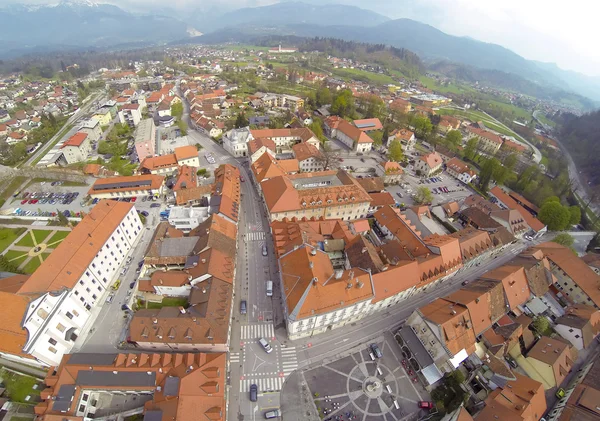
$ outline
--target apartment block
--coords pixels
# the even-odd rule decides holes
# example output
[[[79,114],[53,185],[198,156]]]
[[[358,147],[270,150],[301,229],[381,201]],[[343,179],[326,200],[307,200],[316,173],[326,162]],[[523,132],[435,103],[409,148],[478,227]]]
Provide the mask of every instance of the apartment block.
[[[153,119],[149,118],[141,121],[136,128],[134,135],[134,143],[138,159],[140,162],[146,158],[154,156],[156,153],[156,127]]]

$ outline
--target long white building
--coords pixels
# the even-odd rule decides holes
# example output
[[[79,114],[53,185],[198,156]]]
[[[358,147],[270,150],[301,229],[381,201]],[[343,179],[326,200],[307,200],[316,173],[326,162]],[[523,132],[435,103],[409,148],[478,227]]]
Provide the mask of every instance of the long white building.
[[[64,355],[71,351],[78,336],[93,324],[93,308],[104,304],[110,287],[116,279],[120,268],[127,254],[144,229],[133,203],[102,200],[97,204],[43,263],[25,282],[16,293],[18,297],[27,297],[30,301],[20,322],[26,339],[22,348],[23,354],[28,354],[44,365],[58,365]]]

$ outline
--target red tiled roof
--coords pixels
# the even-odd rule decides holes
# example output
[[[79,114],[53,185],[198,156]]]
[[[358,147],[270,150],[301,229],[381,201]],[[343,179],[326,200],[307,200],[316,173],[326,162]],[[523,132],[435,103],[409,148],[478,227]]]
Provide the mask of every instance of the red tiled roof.
[[[490,191],[490,193],[512,210],[518,210],[527,223],[530,227],[532,229],[537,232],[541,231],[545,226],[544,224],[532,215],[499,187],[495,186]]]
[[[195,146],[189,145],[191,146],[184,146],[175,148],[174,153],[176,157],[177,161],[198,157],[198,150]]]
[[[78,132],[72,136],[62,145],[61,149],[66,147],[69,146],[79,147],[86,140],[88,136],[88,134],[83,132]]]
[[[373,143],[373,139],[361,130],[355,126],[351,124],[345,120],[341,120],[338,125],[337,130],[343,133],[354,141],[358,143]]]

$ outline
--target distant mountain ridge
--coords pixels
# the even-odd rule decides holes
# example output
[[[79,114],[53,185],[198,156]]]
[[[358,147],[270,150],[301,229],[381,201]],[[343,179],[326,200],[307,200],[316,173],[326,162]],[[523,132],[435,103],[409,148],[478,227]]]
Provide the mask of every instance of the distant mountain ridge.
[[[34,51],[40,47],[55,45],[72,46],[107,46],[132,42],[162,42],[185,38],[188,34],[188,25],[177,19],[156,15],[139,16],[131,14],[116,6],[108,4],[100,4],[89,1],[64,0],[57,4],[33,5],[8,5],[0,7],[0,55],[7,56],[10,51]]]

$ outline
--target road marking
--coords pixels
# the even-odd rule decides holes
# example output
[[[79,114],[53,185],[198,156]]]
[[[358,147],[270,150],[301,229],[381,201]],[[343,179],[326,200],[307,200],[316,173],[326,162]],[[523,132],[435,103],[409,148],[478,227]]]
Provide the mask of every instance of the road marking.
[[[280,391],[283,385],[284,378],[278,377],[265,377],[267,378],[249,379],[240,380],[240,392],[245,393],[249,392],[251,384],[256,384],[258,389],[258,393],[265,392],[275,392]]]
[[[258,241],[265,240],[266,236],[265,232],[256,232],[252,231],[254,232],[248,232],[246,235],[247,242],[248,241]]]
[[[274,326],[270,323],[264,323],[260,324],[244,325],[243,324],[241,334],[241,339],[253,339],[264,338],[268,340],[275,337]]]
[[[239,362],[240,356],[240,354],[238,353],[230,353],[230,362]]]

